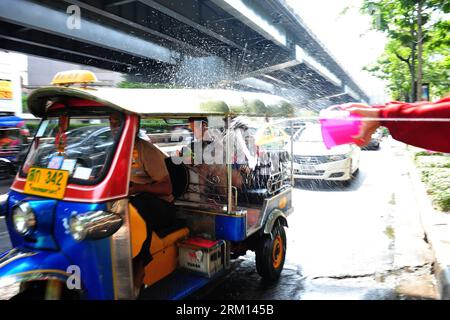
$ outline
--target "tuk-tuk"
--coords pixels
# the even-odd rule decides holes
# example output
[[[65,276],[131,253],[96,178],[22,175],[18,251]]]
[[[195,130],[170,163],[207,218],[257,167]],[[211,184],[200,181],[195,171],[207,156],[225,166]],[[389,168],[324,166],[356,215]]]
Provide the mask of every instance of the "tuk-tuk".
[[[221,90],[164,89],[125,89],[88,87],[88,83],[95,82],[95,75],[85,71],[58,73],[52,86],[35,90],[28,98],[29,109],[33,115],[42,119],[23,163],[2,205],[13,249],[0,254],[0,287],[20,283],[20,290],[14,299],[132,299],[136,298],[159,299],[181,299],[221,277],[231,269],[229,261],[251,250],[256,252],[256,269],[263,278],[274,281],[278,279],[283,268],[286,252],[286,236],[287,218],[292,212],[291,196],[292,169],[291,158],[285,149],[266,149],[261,144],[253,151],[249,148],[251,137],[243,137],[237,132],[244,127],[238,117],[270,116],[286,112],[289,103],[282,98],[266,94]],[[175,122],[184,137],[188,129],[188,119],[212,119],[210,124],[222,138],[218,145],[224,146],[224,163],[209,165],[191,163],[178,152],[165,160],[174,192],[177,221],[167,229],[153,231],[150,251],[154,259],[146,266],[143,290],[137,296],[133,289],[132,258],[137,255],[146,236],[145,222],[129,201],[129,186],[136,136],[152,141],[152,128],[157,127],[156,136],[161,136],[161,127],[173,128]],[[242,161],[238,163],[234,139],[238,136],[237,143],[248,143]],[[178,135],[173,141],[182,151],[194,139],[180,139]],[[120,125],[112,131],[111,114],[119,115]],[[146,132],[140,130],[145,124]]]

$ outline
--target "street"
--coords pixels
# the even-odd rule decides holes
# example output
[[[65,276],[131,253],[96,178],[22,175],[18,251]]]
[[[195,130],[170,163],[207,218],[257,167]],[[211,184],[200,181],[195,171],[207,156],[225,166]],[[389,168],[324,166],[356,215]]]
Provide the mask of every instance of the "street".
[[[348,187],[324,184],[304,183],[297,184],[293,197],[295,210],[289,221],[286,263],[279,282],[275,284],[266,284],[262,282],[254,267],[253,254],[242,257],[234,262],[235,269],[222,284],[208,293],[207,299],[285,299],[292,300],[315,299],[373,299],[377,300],[390,299],[436,299],[436,290],[433,276],[431,272],[431,254],[429,246],[424,240],[424,234],[412,194],[411,185],[405,152],[405,145],[389,140],[384,142],[380,151],[362,151],[360,171],[353,183]]]
[[[426,242],[413,196],[404,145],[387,139],[379,151],[362,151],[360,171],[351,185],[346,187],[336,184],[305,182],[297,183],[293,195],[295,211],[290,217],[287,232],[287,254],[285,266],[279,281],[273,284],[262,282],[254,267],[254,253],[233,261],[234,270],[217,285],[194,297],[200,299],[279,299],[294,300],[317,299],[374,300],[393,299],[436,299],[434,276],[431,272],[431,252]],[[3,222],[0,219],[0,252],[10,245]],[[2,191],[7,190],[4,182]]]

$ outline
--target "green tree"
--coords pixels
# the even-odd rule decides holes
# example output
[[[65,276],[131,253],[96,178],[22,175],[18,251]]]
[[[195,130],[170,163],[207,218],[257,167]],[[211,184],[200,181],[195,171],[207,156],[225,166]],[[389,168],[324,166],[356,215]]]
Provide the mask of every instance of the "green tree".
[[[445,57],[448,56],[449,44],[448,38],[449,28],[448,21],[444,18],[444,13],[448,13],[450,8],[448,1],[438,0],[364,0],[361,10],[365,13],[372,14],[372,27],[387,34],[389,41],[385,48],[385,52],[376,65],[367,68],[376,75],[389,81],[389,86],[394,96],[406,89],[409,91],[409,100],[413,101],[421,98],[422,83],[429,82],[433,87],[438,88],[442,87],[442,83],[433,82],[444,79],[436,75],[437,67],[445,65]],[[408,71],[409,86],[405,84],[405,67]],[[387,74],[382,75],[383,71]]]
[[[28,109],[28,95],[24,94],[22,96],[22,111],[23,113],[27,113],[29,112]]]

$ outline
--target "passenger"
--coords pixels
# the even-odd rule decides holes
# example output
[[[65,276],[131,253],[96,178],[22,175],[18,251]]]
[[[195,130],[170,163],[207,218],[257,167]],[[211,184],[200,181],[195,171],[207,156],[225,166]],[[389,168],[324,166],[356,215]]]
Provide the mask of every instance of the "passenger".
[[[189,147],[184,147],[182,150],[182,155],[185,164],[189,164],[198,165],[204,164],[203,152],[211,140],[208,136],[208,122],[207,118],[203,117],[195,118],[191,117],[193,118],[189,118],[189,126],[193,134],[193,139]]]
[[[206,118],[189,118],[190,126],[194,133],[194,140],[191,144],[189,149],[185,148],[183,152],[184,161],[193,165],[194,170],[198,173],[198,177],[191,177],[191,181],[199,181],[199,194],[206,195],[204,186],[208,184],[212,187],[214,195],[225,196],[227,188],[227,171],[226,147],[228,136],[233,149],[232,162],[233,160],[232,185],[240,190],[245,182],[242,174],[249,174],[250,168],[255,168],[256,160],[251,154],[246,144],[242,130],[245,129],[234,122],[231,126],[230,130],[224,132],[224,125],[219,123],[215,126],[210,126],[211,122]],[[221,118],[219,122],[224,122]]]
[[[133,271],[134,287],[137,292],[142,285],[145,275],[145,268],[153,259],[150,250],[153,231],[170,226],[175,220],[175,213],[174,198],[172,194],[172,186],[169,174],[165,162],[167,155],[149,141],[139,137],[139,130],[135,138],[135,145],[134,147],[129,190],[130,202],[137,210],[140,215],[146,223],[147,236],[137,256],[133,258]],[[111,126],[117,128],[119,122],[112,116]]]
[[[191,201],[197,202],[202,201],[207,201],[208,196],[207,191],[208,180],[212,169],[210,165],[206,163],[203,157],[203,154],[210,144],[212,140],[208,133],[208,119],[205,117],[191,117],[188,121],[191,130],[193,134],[193,139],[190,144],[191,145],[182,148],[180,155],[184,164],[188,165],[190,178],[191,190],[192,192],[185,193],[185,199]]]

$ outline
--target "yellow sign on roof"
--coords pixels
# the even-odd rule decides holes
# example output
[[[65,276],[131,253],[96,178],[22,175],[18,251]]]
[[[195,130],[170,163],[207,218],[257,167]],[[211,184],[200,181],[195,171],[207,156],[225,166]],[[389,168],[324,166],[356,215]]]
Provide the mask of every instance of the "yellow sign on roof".
[[[81,84],[85,84],[98,82],[97,78],[93,72],[85,70],[76,70],[72,71],[66,71],[57,73],[53,79],[51,85],[62,85]]]

